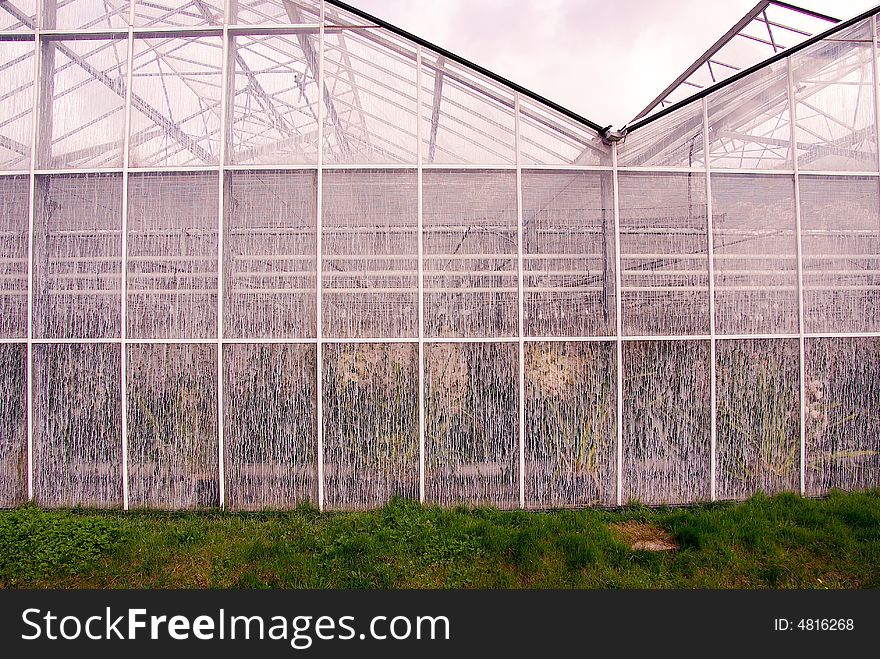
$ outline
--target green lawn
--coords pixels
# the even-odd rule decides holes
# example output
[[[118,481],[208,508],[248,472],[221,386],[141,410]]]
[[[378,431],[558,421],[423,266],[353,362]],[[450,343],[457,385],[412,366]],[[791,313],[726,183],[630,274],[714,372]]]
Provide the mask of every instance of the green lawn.
[[[673,509],[632,506],[616,511],[503,512],[491,509],[444,510],[399,500],[368,513],[319,513],[313,509],[253,514],[217,512],[175,513],[74,510],[44,511],[31,506],[0,512],[0,587],[224,588],[520,588],[880,588],[880,490],[866,493],[834,493],[820,501],[793,496],[758,497],[741,504],[715,504]],[[675,551],[654,552],[630,548],[637,535],[653,531],[679,546]]]

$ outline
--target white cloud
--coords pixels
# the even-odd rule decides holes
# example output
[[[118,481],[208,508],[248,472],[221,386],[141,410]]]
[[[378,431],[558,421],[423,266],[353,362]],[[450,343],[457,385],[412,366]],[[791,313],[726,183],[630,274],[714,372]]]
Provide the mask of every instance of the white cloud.
[[[756,0],[726,0],[722,2],[703,0],[517,0],[347,0],[358,7],[456,53],[601,124],[623,125],[644,107],[755,4]],[[871,8],[878,0],[812,0],[801,3],[809,8],[845,19]]]

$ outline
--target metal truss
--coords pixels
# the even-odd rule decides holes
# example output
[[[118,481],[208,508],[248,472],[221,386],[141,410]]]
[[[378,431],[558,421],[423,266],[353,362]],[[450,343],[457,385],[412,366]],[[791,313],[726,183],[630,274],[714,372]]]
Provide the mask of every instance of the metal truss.
[[[828,29],[840,21],[836,18],[776,0],[761,0],[738,22],[641,111],[633,118],[634,122],[681,101],[707,87],[720,82],[741,71]]]

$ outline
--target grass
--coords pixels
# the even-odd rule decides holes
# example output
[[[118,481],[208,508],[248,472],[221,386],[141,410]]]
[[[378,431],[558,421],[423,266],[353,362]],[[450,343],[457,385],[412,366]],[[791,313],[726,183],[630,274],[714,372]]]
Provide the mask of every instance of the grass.
[[[533,512],[457,508],[451,511],[396,499],[381,509],[362,513],[320,513],[311,508],[261,513],[192,512],[178,513],[75,510],[44,511],[32,506],[0,512],[0,586],[35,588],[701,588],[880,588],[880,490],[863,493],[834,493],[818,501],[792,495],[758,496],[739,504],[720,503],[673,509],[631,506],[615,511],[596,510]],[[679,548],[673,551],[654,552],[631,549],[626,529],[652,529]]]

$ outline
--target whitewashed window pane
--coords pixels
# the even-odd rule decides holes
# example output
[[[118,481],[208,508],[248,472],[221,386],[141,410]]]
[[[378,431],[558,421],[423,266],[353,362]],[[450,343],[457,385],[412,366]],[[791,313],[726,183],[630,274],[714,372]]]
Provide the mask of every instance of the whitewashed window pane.
[[[227,173],[224,263],[225,308],[224,327],[227,338],[292,338],[315,337],[316,327],[316,172],[301,172],[250,171]]]
[[[31,163],[34,80],[34,60],[35,46],[32,41],[0,41],[0,110],[0,171],[27,170]]]
[[[239,36],[234,39],[234,68],[230,134],[231,138],[227,160],[233,164],[316,164],[318,151],[318,126],[320,90],[318,86],[319,45],[317,32],[298,32],[292,36]]]
[[[27,501],[27,435],[28,431],[27,414],[27,345],[22,343],[1,343],[0,348],[0,507],[14,507]]]
[[[708,258],[705,174],[673,174],[621,173],[619,177],[620,203],[621,294],[623,331],[628,335],[709,334]]]
[[[877,178],[801,176],[800,181],[801,223],[802,232],[805,328],[807,332],[863,332],[880,330],[880,203]]]
[[[431,170],[423,173],[423,208],[425,272],[425,323],[427,336],[483,336],[492,337],[515,336],[518,330],[517,222],[516,179],[514,172],[471,170]]]
[[[425,396],[426,424],[425,448],[427,501],[443,505],[470,504],[512,508],[519,505],[518,481],[519,477],[518,440],[518,383],[517,346],[513,343],[444,343],[425,345]]]
[[[34,498],[39,505],[54,507],[116,507],[122,505],[122,442],[121,419],[121,345],[115,344],[43,344],[33,346],[34,390],[34,435],[33,440]]]
[[[28,292],[28,271],[29,179],[25,176],[0,176],[0,338],[25,338],[27,334]]]
[[[42,169],[122,167],[123,161],[128,44],[125,38],[103,40],[43,41],[41,53],[41,77],[44,84],[40,96],[37,161]]]
[[[617,466],[616,462],[617,430],[616,347],[613,343],[597,342],[531,342],[526,344],[525,363],[525,506],[540,509],[571,506],[612,505],[616,503]]]
[[[712,174],[716,332],[723,334],[778,333],[796,333],[798,329],[797,239],[795,233],[794,181],[792,177],[739,174],[720,175]]]
[[[877,412],[880,399],[880,338],[841,337],[837,338],[809,338],[806,342],[805,380],[806,444],[806,493],[810,496],[824,496],[830,489],[861,490],[880,487],[880,417]]]
[[[759,491],[769,495],[785,491],[800,491],[799,345],[797,340],[754,340],[723,340],[716,343],[717,456],[716,489],[718,499],[745,499]]]
[[[176,509],[218,506],[219,502],[217,416],[217,349],[215,345],[197,344],[136,344],[127,346],[128,402],[129,497],[131,507],[167,508]]]
[[[314,345],[272,344],[227,344],[224,348],[224,431],[226,506],[232,510],[289,509],[307,501],[317,506],[317,460],[315,387],[316,369],[316,349]]]
[[[214,173],[194,174],[163,173],[159,174],[131,174],[129,181],[128,251],[128,333],[131,338],[210,338],[217,334],[217,252],[219,189],[218,175]]]
[[[611,172],[549,171],[525,170],[522,175],[525,333],[531,336],[607,336],[615,333],[616,297],[614,244],[615,240],[612,180]]]
[[[441,55],[425,50],[422,56],[421,84],[422,88],[422,156],[425,164],[472,164],[495,165],[516,164],[515,118],[515,104],[513,92],[489,79],[452,61]]]
[[[623,502],[637,501],[647,505],[666,504],[684,504],[708,500],[710,495],[710,370],[708,341],[688,341],[626,342],[623,347]]]
[[[323,176],[323,313],[324,335],[330,337],[416,337],[418,330],[418,184],[416,171],[375,170],[371,171],[326,171]]]
[[[136,167],[197,166],[214,165],[219,162],[220,140],[222,40],[218,37],[178,38],[135,38],[133,56],[130,155],[129,166]]]
[[[357,29],[325,32],[324,63],[324,84],[334,91],[325,97],[324,136],[324,162],[341,164],[396,163],[416,165],[418,158],[417,75],[415,47],[385,29]]]
[[[416,344],[396,343],[392,344],[332,344],[324,346],[324,440],[325,505],[331,509],[366,509],[380,506],[395,496],[417,500],[419,493],[418,351]]]
[[[118,174],[81,174],[74,175],[39,176],[36,184],[34,246],[34,335],[38,338],[107,338],[120,336],[122,245],[121,235],[122,195],[122,176]]]

